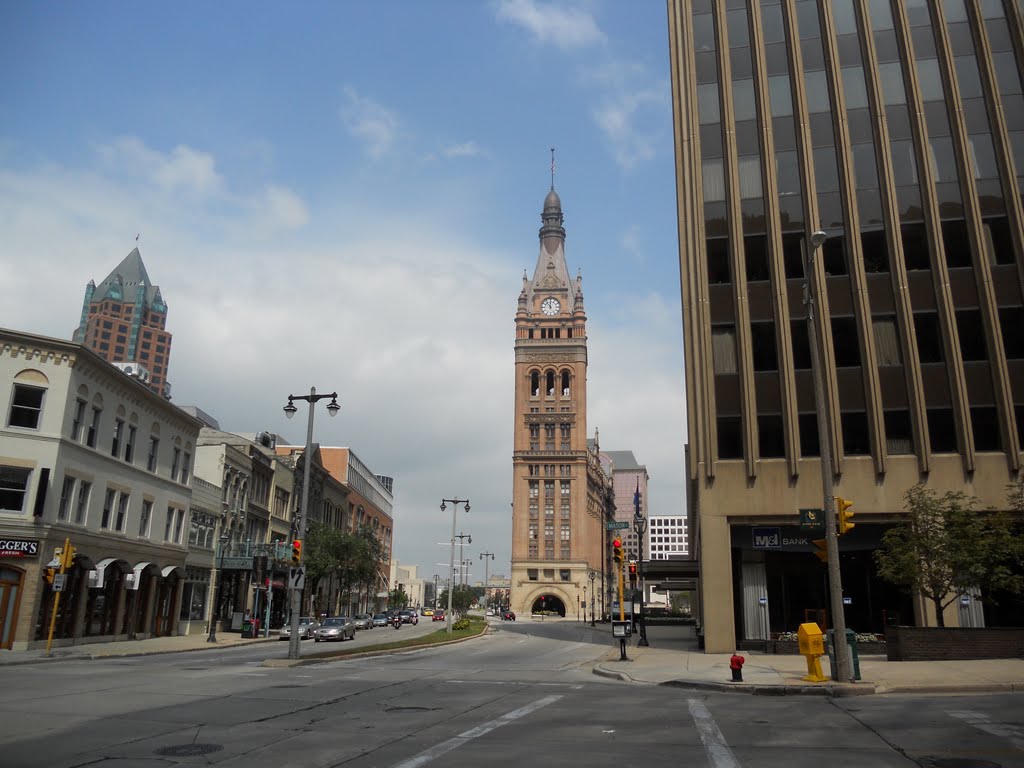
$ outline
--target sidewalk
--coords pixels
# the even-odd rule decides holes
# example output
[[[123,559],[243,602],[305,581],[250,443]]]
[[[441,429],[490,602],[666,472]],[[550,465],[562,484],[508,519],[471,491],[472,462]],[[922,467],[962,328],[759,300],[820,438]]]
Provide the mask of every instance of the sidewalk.
[[[46,663],[64,660],[76,660],[134,656],[204,650],[214,650],[234,646],[278,641],[277,630],[272,630],[269,638],[242,639],[239,632],[218,632],[216,643],[207,643],[207,633],[156,638],[85,644],[52,648],[52,655],[48,656],[45,649],[22,651],[0,651],[0,667],[24,664]]]
[[[861,656],[859,661],[862,680],[852,683],[810,683],[800,679],[808,673],[805,657],[798,655],[767,655],[757,652],[742,652],[746,659],[742,672],[743,682],[731,682],[730,654],[707,654],[695,650],[695,642],[662,631],[668,627],[648,627],[649,647],[637,647],[638,635],[630,638],[625,655],[631,661],[619,661],[620,651],[616,644],[594,668],[594,674],[630,682],[767,695],[807,695],[848,696],[889,693],[964,693],[1024,691],[1024,659],[932,661],[922,662],[890,662],[883,656]],[[825,677],[830,673],[827,656],[820,661]]]

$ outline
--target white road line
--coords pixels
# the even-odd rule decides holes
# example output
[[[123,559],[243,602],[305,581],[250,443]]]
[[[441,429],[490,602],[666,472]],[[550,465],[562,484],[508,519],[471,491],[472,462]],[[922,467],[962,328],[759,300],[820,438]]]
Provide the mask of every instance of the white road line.
[[[959,719],[984,732],[1006,739],[1018,749],[1024,749],[1024,730],[1020,725],[994,722],[987,714],[973,711],[964,710],[962,711],[949,711],[950,715]]]
[[[396,765],[395,768],[417,768],[428,763],[466,743],[495,729],[527,715],[562,698],[557,695],[545,697],[525,706],[501,716],[489,722],[458,735]]]
[[[739,764],[725,740],[714,719],[703,703],[695,699],[688,699],[689,711],[694,721],[710,762],[713,768],[741,768]]]

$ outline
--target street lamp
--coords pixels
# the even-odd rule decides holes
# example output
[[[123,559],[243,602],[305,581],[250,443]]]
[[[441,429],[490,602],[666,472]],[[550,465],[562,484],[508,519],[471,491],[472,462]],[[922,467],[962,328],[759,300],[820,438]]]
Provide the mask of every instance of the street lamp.
[[[590,626],[595,628],[595,596],[594,585],[596,577],[596,572],[590,570],[589,577],[591,584],[590,595],[591,619]]]
[[[469,499],[443,499],[440,508],[443,513],[446,509],[446,503],[451,503],[453,507],[452,529],[449,572],[451,579],[448,591],[447,609],[445,617],[446,623],[446,631],[449,636],[452,632],[452,595],[454,583],[454,563],[455,541],[456,535],[455,530],[458,505],[463,503],[466,514],[470,511]],[[460,533],[460,540],[462,536]]]
[[[489,571],[488,569],[489,561],[494,559],[494,553],[484,552],[479,554],[479,558],[485,562],[484,600],[485,613],[489,605]]]
[[[808,339],[811,353],[811,363],[815,397],[821,467],[830,599],[836,667],[835,679],[845,682],[853,679],[848,656],[837,534],[830,439],[822,376],[822,365],[819,352],[814,312],[818,291],[818,283],[814,266],[814,256],[828,237],[826,232],[819,230],[811,234],[805,274],[804,302],[807,306]]]
[[[459,555],[460,561],[459,584],[462,585],[464,581],[464,572],[466,561],[463,557],[463,547],[466,540],[470,545],[472,542],[471,534],[466,534],[460,533],[455,536],[459,539]]]
[[[224,550],[230,538],[230,533],[222,528],[219,538],[219,544],[220,548],[219,557],[219,567],[215,569],[213,582],[211,590],[212,600],[210,607],[211,614],[210,619],[209,631],[207,642],[213,643],[217,642],[216,633],[217,610],[220,601],[219,591],[221,587],[222,575],[224,563]],[[222,520],[219,525],[223,525]]]
[[[640,597],[640,638],[638,642],[638,647],[648,647],[649,645],[646,635],[645,616],[645,589],[643,565],[644,557],[644,534],[647,528],[647,519],[641,514],[638,489],[635,499],[635,512],[633,520],[633,527],[638,536],[639,548],[639,575]]]
[[[289,395],[287,404],[283,409],[287,418],[293,418],[297,410],[294,404],[295,400],[305,401],[309,403],[306,443],[304,454],[303,484],[299,522],[296,531],[299,539],[304,545],[307,531],[307,519],[310,478],[310,466],[312,459],[312,452],[315,403],[322,399],[331,398],[330,402],[326,407],[331,417],[336,416],[340,409],[336,392],[317,395],[315,387],[311,387],[310,394],[301,396]],[[293,589],[291,600],[291,626],[288,659],[300,659],[299,621],[301,610],[301,589]]]

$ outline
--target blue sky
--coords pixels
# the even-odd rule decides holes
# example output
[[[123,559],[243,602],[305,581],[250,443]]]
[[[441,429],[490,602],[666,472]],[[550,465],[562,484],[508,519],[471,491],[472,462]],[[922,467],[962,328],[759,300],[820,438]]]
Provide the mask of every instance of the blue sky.
[[[287,394],[337,388],[344,410],[335,420],[318,413],[317,437],[323,444],[350,445],[373,471],[396,477],[395,556],[430,577],[446,559],[447,517],[437,507],[442,496],[469,496],[474,512],[459,523],[475,537],[472,550],[498,553],[492,572],[507,572],[509,559],[514,315],[523,270],[535,267],[542,200],[550,184],[550,147],[556,147],[556,187],[564,204],[568,268],[581,271],[589,321],[589,432],[599,427],[603,448],[632,451],[649,468],[652,512],[674,515],[683,509],[685,419],[666,9],[662,0],[551,2],[536,0],[393,2],[216,3],[42,2],[0,4],[0,277],[6,287],[0,326],[67,338],[77,323],[86,282],[103,279],[137,242],[149,272],[169,305],[168,329],[174,334],[170,371],[175,403],[198,405],[235,431],[274,430],[300,443],[303,431],[280,414]]]

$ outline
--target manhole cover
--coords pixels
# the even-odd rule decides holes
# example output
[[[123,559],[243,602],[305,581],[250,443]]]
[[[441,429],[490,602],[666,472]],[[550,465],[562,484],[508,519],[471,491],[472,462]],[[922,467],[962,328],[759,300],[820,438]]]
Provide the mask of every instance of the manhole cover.
[[[386,708],[384,712],[391,713],[421,712],[434,711],[435,708],[414,706],[409,706],[407,707],[394,707]]]
[[[224,746],[216,744],[207,744],[193,743],[191,744],[178,745],[166,747],[156,750],[155,754],[176,757],[201,756],[222,750]]]
[[[1002,768],[1001,764],[986,760],[967,758],[950,758],[926,757],[922,759],[922,764],[928,768]]]

